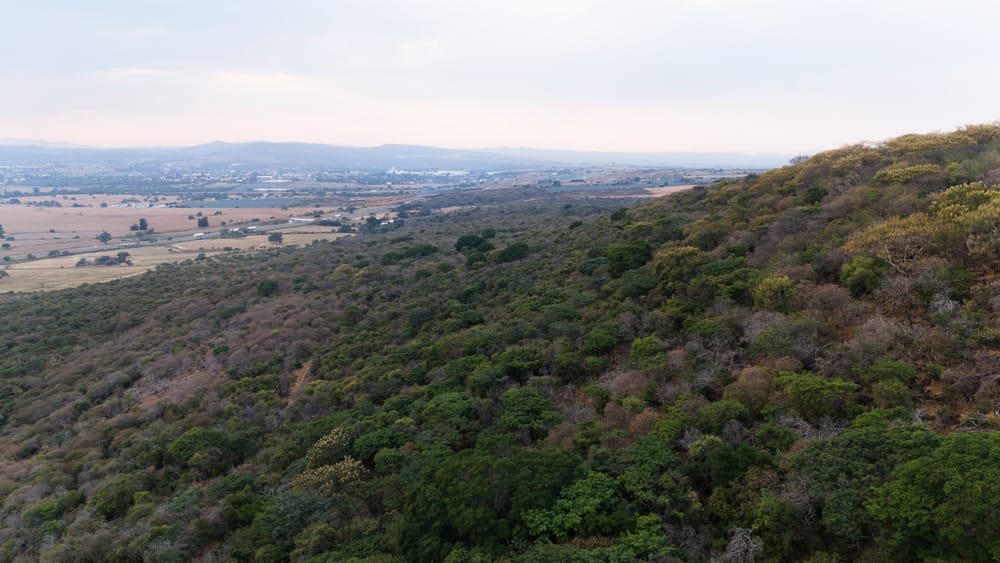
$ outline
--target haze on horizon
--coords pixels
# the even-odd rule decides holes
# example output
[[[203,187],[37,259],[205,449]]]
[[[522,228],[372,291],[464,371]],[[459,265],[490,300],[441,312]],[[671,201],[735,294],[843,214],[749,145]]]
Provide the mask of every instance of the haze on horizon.
[[[8,24],[0,36],[0,136],[106,146],[188,145],[217,140],[304,141],[346,145],[417,144],[467,148],[507,146],[610,151],[673,151],[810,152],[864,139],[877,140],[904,133],[942,130],[999,119],[1000,75],[995,73],[1000,5],[986,0],[929,1],[793,0],[511,0],[499,1],[439,0],[127,1],[123,0],[27,2],[0,0]]]

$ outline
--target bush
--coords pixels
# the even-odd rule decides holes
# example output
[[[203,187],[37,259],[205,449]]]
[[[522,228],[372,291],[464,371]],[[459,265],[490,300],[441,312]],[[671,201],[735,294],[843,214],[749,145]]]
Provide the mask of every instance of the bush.
[[[880,358],[866,368],[855,370],[859,375],[862,382],[866,384],[870,384],[892,380],[896,380],[905,383],[909,383],[916,377],[917,371],[915,367],[911,364],[906,362],[885,358]]]
[[[882,260],[869,256],[856,256],[842,266],[840,277],[840,283],[845,287],[855,296],[871,293],[880,285],[888,266]]]
[[[908,387],[901,381],[894,379],[880,381],[874,384],[871,391],[873,400],[876,405],[881,408],[900,407],[909,408],[912,403],[910,392]]]
[[[794,285],[792,281],[788,276],[782,275],[772,275],[764,278],[755,286],[752,293],[754,305],[759,308],[781,311],[786,311],[793,296],[794,290]]]
[[[660,353],[662,349],[662,345],[660,341],[656,336],[651,335],[634,339],[630,349],[630,356],[637,358],[647,358],[652,357]]]
[[[627,243],[610,245],[604,252],[608,262],[609,272],[613,277],[619,277],[624,273],[629,270],[640,267],[650,260],[652,256],[650,244],[644,240],[634,240]]]
[[[527,243],[519,242],[506,247],[496,254],[494,260],[498,263],[505,263],[520,260],[528,256],[530,249]]]
[[[110,520],[123,516],[127,513],[134,501],[134,495],[140,490],[138,482],[130,476],[119,476],[114,478],[99,489],[90,497],[88,504],[99,514]]]
[[[262,297],[271,297],[277,293],[279,287],[276,281],[269,279],[265,279],[258,282],[256,289],[258,295]]]
[[[824,417],[839,418],[845,416],[849,405],[853,402],[854,395],[858,385],[835,378],[829,378],[806,373],[785,373],[776,378],[776,384],[784,389],[789,406],[799,413],[804,418],[812,422],[817,422]]]

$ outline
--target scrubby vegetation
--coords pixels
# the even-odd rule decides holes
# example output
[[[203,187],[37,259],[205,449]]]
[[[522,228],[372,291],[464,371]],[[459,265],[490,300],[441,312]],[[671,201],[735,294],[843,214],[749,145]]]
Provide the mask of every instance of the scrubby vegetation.
[[[982,126],[833,150],[765,174],[689,191],[626,210],[546,199],[409,219],[402,229],[303,248],[164,266],[141,277],[51,294],[8,298],[0,304],[0,560],[93,561],[706,561],[990,560],[1000,558],[1000,535],[992,504],[1000,486],[1000,187],[1000,127]]]

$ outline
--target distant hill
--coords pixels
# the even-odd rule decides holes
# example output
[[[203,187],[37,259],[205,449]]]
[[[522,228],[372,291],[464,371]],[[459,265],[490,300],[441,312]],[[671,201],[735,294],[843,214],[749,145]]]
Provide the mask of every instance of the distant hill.
[[[622,153],[511,148],[479,149],[474,150],[391,144],[372,147],[353,147],[308,143],[276,142],[259,142],[239,143],[217,142],[187,147],[116,148],[110,149],[76,147],[29,141],[0,142],[0,164],[83,164],[98,163],[121,165],[142,162],[172,162],[207,168],[238,164],[249,167],[302,167],[336,169],[383,169],[393,167],[404,169],[448,169],[501,170],[564,165],[609,165],[744,168],[772,168],[788,161],[788,155],[723,153]]]

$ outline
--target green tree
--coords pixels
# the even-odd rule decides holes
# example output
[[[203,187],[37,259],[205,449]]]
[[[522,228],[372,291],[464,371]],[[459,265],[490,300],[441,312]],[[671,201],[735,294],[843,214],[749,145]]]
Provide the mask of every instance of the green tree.
[[[848,429],[831,439],[815,441],[792,458],[790,464],[796,476],[801,476],[810,486],[810,493],[817,505],[828,546],[848,559],[853,559],[855,549],[876,530],[865,508],[865,503],[873,497],[874,489],[882,484],[898,466],[925,455],[936,447],[939,439],[924,426],[908,424],[901,420],[907,414],[901,408],[893,411],[872,411],[856,418]]]
[[[505,409],[499,420],[500,426],[509,430],[519,432],[526,432],[533,440],[544,436],[550,426],[559,421],[560,417],[552,404],[551,400],[540,391],[532,387],[518,387],[510,390],[501,398]]]
[[[505,263],[520,260],[528,256],[530,249],[529,244],[522,242],[517,242],[506,247],[499,251],[495,256],[494,260],[498,263]]]
[[[806,373],[785,373],[776,378],[777,385],[784,389],[785,395],[788,405],[800,414],[805,419],[814,422],[826,417],[838,418],[846,415],[847,408],[852,402],[858,387],[857,385],[837,378],[827,377]]]
[[[95,238],[104,244],[106,244],[112,239],[112,235],[105,231],[100,232]]]
[[[927,454],[904,464],[893,471],[891,480],[877,489],[866,505],[869,513],[884,526],[881,536],[890,555],[900,561],[934,560],[945,561],[995,561],[1000,559],[1000,521],[997,517],[996,499],[1000,497],[1000,433],[956,433],[941,438],[941,445]]]
[[[884,261],[871,256],[856,256],[842,266],[840,276],[840,283],[850,291],[855,297],[874,291],[880,284],[885,276],[887,267]]]
[[[759,308],[781,311],[787,310],[794,293],[794,284],[788,276],[784,275],[771,275],[762,279],[754,288],[752,293],[754,305]]]
[[[494,555],[502,554],[517,531],[524,531],[523,515],[530,510],[549,508],[556,500],[561,490],[578,476],[579,458],[565,450],[533,450],[522,448],[507,448],[502,451],[469,449],[435,460],[428,460],[420,476],[407,486],[399,543],[405,559],[417,562],[442,561],[455,544],[481,548]]]
[[[916,368],[910,363],[888,358],[880,358],[867,367],[856,370],[863,383],[870,384],[890,380],[895,380],[905,383],[909,383],[913,381],[917,374]]]
[[[265,279],[258,282],[256,289],[259,296],[264,297],[269,297],[275,295],[278,291],[279,287],[277,281],[270,279]]]
[[[135,495],[140,489],[137,480],[129,476],[116,476],[94,493],[87,502],[97,512],[109,520],[123,516],[133,504]]]
[[[634,339],[630,348],[630,355],[635,358],[649,358],[655,356],[661,352],[663,348],[659,338],[653,335],[642,337]]]
[[[551,509],[538,509],[525,512],[524,521],[529,533],[536,537],[547,537],[561,542],[578,535],[613,534],[619,530],[614,529],[615,521],[606,513],[614,509],[613,503],[617,496],[617,484],[612,478],[602,472],[592,472],[561,491],[559,499]],[[611,529],[606,528],[611,523]]]
[[[619,277],[628,270],[640,267],[650,260],[651,256],[651,247],[649,243],[644,240],[638,239],[625,243],[610,245],[605,251],[605,256],[608,261],[609,273],[614,277]]]
[[[459,252],[463,252],[467,250],[472,250],[482,252],[487,252],[493,249],[493,245],[486,240],[486,238],[480,235],[472,234],[460,236],[455,243],[455,250]]]

